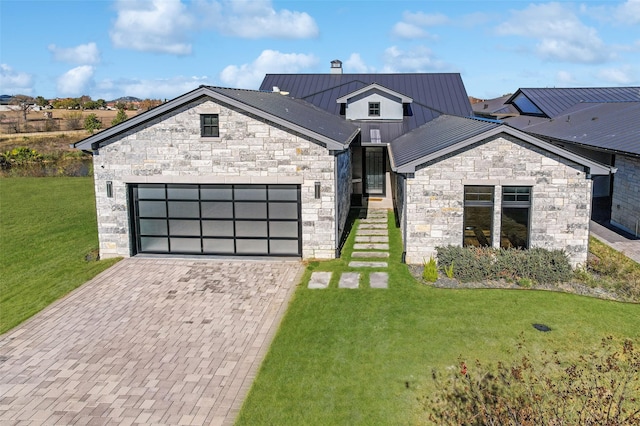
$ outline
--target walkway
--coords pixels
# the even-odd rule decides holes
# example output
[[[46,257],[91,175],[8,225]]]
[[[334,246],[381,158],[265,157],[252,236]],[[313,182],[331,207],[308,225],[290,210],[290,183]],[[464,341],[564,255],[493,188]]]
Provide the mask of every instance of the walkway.
[[[594,221],[590,221],[590,234],[611,247],[637,262],[640,263],[640,239],[626,233],[601,225]]]
[[[372,209],[361,210],[366,213],[366,217],[362,218],[356,230],[354,247],[348,266],[354,270],[353,272],[344,272],[339,276],[338,288],[349,289],[355,289],[367,286],[378,289],[388,288],[388,272],[384,271],[388,266],[389,248],[388,221],[388,209]],[[307,288],[313,289],[323,289],[328,288],[332,277],[332,272],[312,272]]]
[[[221,425],[233,423],[284,312],[294,288],[301,279],[303,264],[298,261],[258,261],[130,258],[125,259],[13,330],[0,337],[0,425],[74,424],[83,425],[104,425],[108,424]]]

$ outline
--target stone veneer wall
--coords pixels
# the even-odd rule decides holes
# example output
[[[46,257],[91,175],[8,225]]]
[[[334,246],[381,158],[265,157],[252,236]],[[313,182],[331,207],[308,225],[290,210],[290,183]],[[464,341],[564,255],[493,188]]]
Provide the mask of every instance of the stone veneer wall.
[[[94,157],[94,170],[100,251],[102,258],[121,256],[127,257],[131,255],[127,190],[127,183],[222,183],[301,184],[303,258],[333,258],[335,254],[335,193],[334,176],[335,158],[327,149],[315,143],[308,138],[227,105],[204,99],[193,102],[149,122],[126,134],[116,137],[114,142],[101,148],[98,155]],[[200,136],[200,114],[219,114],[220,138],[204,138]],[[106,181],[113,182],[113,198],[106,197]],[[315,181],[321,182],[321,199],[315,199]]]
[[[436,256],[436,246],[462,245],[463,235],[463,190],[465,185],[495,185],[493,247],[499,247],[501,211],[501,186],[532,186],[532,193],[530,246],[551,249],[564,249],[573,265],[582,264],[587,260],[591,196],[591,181],[587,179],[582,167],[507,135],[482,142],[469,149],[427,165],[416,171],[414,177],[406,179],[407,215],[406,243],[407,263],[419,264],[431,256]]]
[[[611,215],[611,223],[635,234],[637,226],[640,233],[640,159],[621,155],[616,156],[615,165],[618,169],[613,178],[612,210]]]

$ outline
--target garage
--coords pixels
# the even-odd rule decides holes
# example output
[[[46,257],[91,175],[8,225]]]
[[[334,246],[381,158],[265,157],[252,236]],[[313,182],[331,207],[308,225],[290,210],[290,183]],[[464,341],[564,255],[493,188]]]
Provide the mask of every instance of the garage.
[[[301,210],[300,185],[212,184],[130,184],[129,188],[133,254],[233,255],[252,256],[301,256]]]

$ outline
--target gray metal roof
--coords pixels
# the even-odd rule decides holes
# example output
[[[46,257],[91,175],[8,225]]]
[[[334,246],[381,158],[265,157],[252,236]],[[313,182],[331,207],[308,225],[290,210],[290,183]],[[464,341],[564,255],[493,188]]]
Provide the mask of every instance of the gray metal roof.
[[[510,125],[535,135],[606,150],[640,155],[640,102],[618,102],[616,103],[583,103],[575,105],[553,119],[539,119],[527,124],[524,120],[531,117],[510,118],[504,121]]]
[[[472,104],[473,111],[476,116],[491,117],[499,118],[509,116],[518,115],[519,113],[515,107],[509,104],[504,104],[512,95],[506,95],[501,97],[481,101]]]
[[[614,168],[604,165],[571,152],[535,137],[527,133],[503,124],[481,120],[443,115],[431,122],[399,138],[390,145],[391,160],[394,171],[402,173],[413,173],[418,166],[458,151],[483,140],[503,133],[508,134],[535,146],[581,165],[594,175],[605,175],[616,172]]]
[[[518,95],[523,94],[537,106],[547,117],[552,118],[556,117],[561,114],[569,108],[577,104],[586,102],[590,103],[597,102],[601,103],[608,102],[640,102],[640,87],[604,87],[602,88],[521,88],[508,99],[504,104],[511,104]]]
[[[390,148],[395,166],[400,167],[404,166],[459,143],[493,128],[499,127],[498,123],[447,115],[442,115],[417,129],[398,138],[390,144]]]
[[[404,117],[404,131],[410,131],[434,119],[442,113],[461,116],[472,116],[472,109],[463,83],[459,73],[416,73],[414,74],[267,74],[262,83],[260,89],[271,92],[275,86],[281,91],[288,92],[292,97],[305,100],[324,110],[336,115],[340,115],[340,105],[335,100],[375,83],[410,97],[414,100],[410,105],[411,115]]]
[[[126,121],[80,141],[72,146],[84,150],[95,150],[104,145],[112,142],[114,137],[121,134],[197,99],[207,97],[228,104],[305,135],[319,142],[331,150],[342,150],[346,148],[359,132],[359,128],[355,125],[318,108],[306,102],[276,93],[268,93],[259,91],[205,86],[200,87]]]

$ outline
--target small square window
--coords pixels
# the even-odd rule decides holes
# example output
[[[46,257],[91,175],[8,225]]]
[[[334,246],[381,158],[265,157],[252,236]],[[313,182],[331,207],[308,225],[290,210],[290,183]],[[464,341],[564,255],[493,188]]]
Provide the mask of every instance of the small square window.
[[[369,116],[373,116],[378,117],[380,116],[380,103],[378,102],[369,102]]]
[[[219,118],[218,114],[200,114],[201,130],[201,137],[219,137]]]

